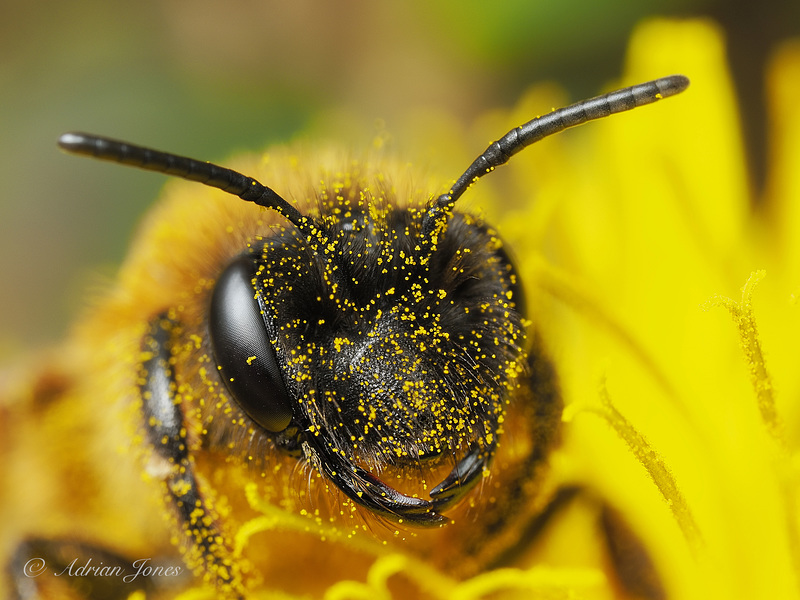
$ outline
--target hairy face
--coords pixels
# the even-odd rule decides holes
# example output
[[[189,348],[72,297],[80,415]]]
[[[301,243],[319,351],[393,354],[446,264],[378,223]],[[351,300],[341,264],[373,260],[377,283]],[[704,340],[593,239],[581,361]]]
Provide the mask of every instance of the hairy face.
[[[437,513],[453,500],[455,486],[460,497],[490,460],[500,433],[504,408],[525,361],[522,317],[516,307],[521,294],[513,268],[496,234],[470,217],[454,214],[440,239],[423,244],[422,211],[398,207],[388,192],[375,197],[356,185],[323,195],[314,228],[321,234],[312,238],[292,227],[282,227],[252,244],[248,253],[235,259],[229,268],[245,283],[242,293],[252,298],[263,320],[263,330],[269,341],[267,364],[261,366],[266,383],[243,392],[229,385],[234,400],[287,451],[301,453],[316,465],[346,494],[360,503],[375,503],[379,511],[408,517],[402,505],[410,503],[428,519],[439,520]],[[456,466],[437,487],[443,495],[429,502],[407,497],[380,481],[385,470],[413,467],[423,474],[455,459]],[[216,357],[227,369],[232,358],[260,369],[258,353],[229,351]],[[230,302],[216,302],[211,316],[230,310]]]

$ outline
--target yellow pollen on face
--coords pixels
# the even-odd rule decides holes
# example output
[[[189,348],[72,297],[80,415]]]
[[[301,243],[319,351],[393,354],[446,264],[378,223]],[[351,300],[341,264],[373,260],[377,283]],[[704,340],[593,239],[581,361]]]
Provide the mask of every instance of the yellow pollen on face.
[[[337,352],[340,352],[345,345],[351,345],[352,341],[346,338],[340,337],[336,337],[334,340],[334,347]]]

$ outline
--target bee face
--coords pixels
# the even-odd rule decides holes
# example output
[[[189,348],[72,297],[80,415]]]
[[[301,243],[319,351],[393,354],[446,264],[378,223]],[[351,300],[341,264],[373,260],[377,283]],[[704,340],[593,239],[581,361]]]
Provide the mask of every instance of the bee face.
[[[460,481],[458,488],[471,486],[489,461],[497,441],[504,408],[524,366],[524,333],[513,290],[517,278],[497,236],[486,227],[465,216],[455,214],[446,233],[431,253],[420,245],[423,211],[399,207],[388,191],[375,199],[356,186],[323,194],[314,227],[325,235],[325,250],[294,228],[281,228],[252,242],[248,251],[231,262],[215,286],[210,309],[210,339],[222,377],[233,400],[282,450],[299,452],[309,461],[320,466],[346,495],[382,514],[402,518],[411,523],[426,524],[441,522],[438,512],[455,498],[449,491],[435,486],[431,500],[408,497],[386,486],[377,476],[384,471],[415,466],[422,475],[446,461],[456,470],[447,476]]]

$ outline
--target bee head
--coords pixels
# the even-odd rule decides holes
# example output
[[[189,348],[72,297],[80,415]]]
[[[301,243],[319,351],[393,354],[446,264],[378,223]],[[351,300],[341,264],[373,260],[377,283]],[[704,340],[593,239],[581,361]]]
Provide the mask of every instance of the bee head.
[[[455,213],[433,252],[423,243],[424,211],[400,207],[388,191],[375,197],[357,185],[322,197],[311,239],[297,227],[286,227],[253,245],[248,252],[234,260],[217,283],[210,314],[212,346],[231,394],[244,411],[265,429],[282,438],[284,447],[297,449],[353,500],[381,514],[423,525],[441,522],[440,512],[476,483],[488,464],[498,437],[504,406],[524,362],[524,336],[516,275],[495,232],[469,217]],[[428,488],[447,483],[427,500],[405,495],[383,483],[382,474],[410,468],[416,473],[440,473]],[[243,303],[260,326],[232,326],[231,320],[241,315]],[[257,357],[245,368],[241,367],[251,355]]]
[[[404,207],[387,193],[371,198],[369,189],[356,186],[338,189],[321,197],[319,215],[303,215],[271,189],[240,173],[214,165],[95,136],[65,134],[58,142],[66,150],[199,181],[280,213],[289,224],[252,246],[223,270],[214,286],[209,313],[209,338],[222,378],[234,402],[285,451],[303,456],[350,499],[378,514],[421,526],[444,523],[442,512],[464,495],[487,469],[502,428],[503,410],[525,362],[521,291],[514,270],[496,235],[486,226],[453,211],[454,204],[472,183],[530,144],[563,129],[677,94],[688,86],[688,78],[677,75],[618,90],[538,117],[493,142],[456,181],[452,188],[417,211]],[[430,492],[406,494],[385,482],[385,472],[414,466],[416,474],[446,464]]]

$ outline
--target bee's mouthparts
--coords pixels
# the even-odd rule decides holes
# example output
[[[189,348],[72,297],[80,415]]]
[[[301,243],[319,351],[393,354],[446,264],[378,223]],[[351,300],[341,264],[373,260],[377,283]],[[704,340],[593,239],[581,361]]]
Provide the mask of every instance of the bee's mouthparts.
[[[453,506],[473,488],[488,467],[495,449],[494,445],[485,448],[473,443],[467,453],[444,479],[431,491],[429,500],[403,494],[360,466],[354,463],[340,453],[332,451],[325,441],[312,437],[309,441],[320,460],[316,461],[326,477],[354,502],[378,514],[397,521],[420,527],[440,526],[448,521],[442,512]]]

